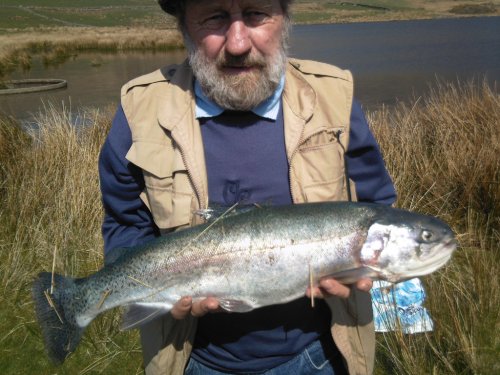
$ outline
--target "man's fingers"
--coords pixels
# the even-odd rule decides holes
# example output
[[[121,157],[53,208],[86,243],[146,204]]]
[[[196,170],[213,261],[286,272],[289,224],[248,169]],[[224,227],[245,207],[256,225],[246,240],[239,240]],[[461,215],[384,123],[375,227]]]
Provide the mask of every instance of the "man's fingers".
[[[190,297],[182,297],[179,301],[175,303],[170,312],[172,316],[176,319],[183,319],[190,313],[192,305],[192,298]]]
[[[219,307],[219,303],[216,299],[212,297],[208,297],[208,298],[202,300],[194,303],[192,305],[191,314],[196,317],[200,317],[210,312],[213,312],[218,311]]]
[[[184,319],[190,314],[196,317],[200,317],[210,312],[220,311],[220,307],[216,298],[210,297],[199,301],[193,302],[191,297],[183,297],[174,305],[171,311],[172,316],[176,319]],[[310,298],[312,294],[316,298],[324,298],[330,296],[336,296],[342,298],[348,298],[350,294],[350,287],[332,278],[322,278],[317,286],[307,289],[306,296]],[[372,288],[372,280],[368,278],[358,280],[355,285],[360,290],[367,292]]]
[[[370,291],[373,285],[373,281],[369,278],[365,278],[357,281],[356,286],[359,290],[363,291],[368,292]]]
[[[324,298],[324,296],[322,290],[318,287],[314,287],[312,288],[308,288],[306,291],[306,297],[310,299],[312,295],[315,298]]]
[[[319,285],[312,288],[308,288],[306,292],[306,296],[310,298],[312,294],[316,298],[324,298],[330,296],[336,296],[342,298],[348,298],[351,290],[350,286],[343,284],[336,280],[332,278],[327,278],[320,279]],[[356,282],[355,287],[360,290],[367,292],[371,290],[373,283],[371,279],[367,278],[363,278]]]
[[[190,314],[196,317],[200,317],[210,312],[214,312],[219,310],[219,304],[216,298],[211,297],[204,299],[200,301],[193,302],[191,297],[182,297],[173,307],[171,310],[171,315],[176,319],[184,319]]]
[[[323,290],[324,294],[336,296],[342,298],[348,298],[350,294],[350,290],[349,286],[341,283],[334,279],[330,278],[327,278],[320,280],[319,287]]]

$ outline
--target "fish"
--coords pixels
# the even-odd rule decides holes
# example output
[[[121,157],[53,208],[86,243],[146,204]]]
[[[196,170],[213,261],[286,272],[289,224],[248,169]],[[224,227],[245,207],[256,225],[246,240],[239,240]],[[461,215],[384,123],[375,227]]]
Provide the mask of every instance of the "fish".
[[[211,296],[217,298],[222,309],[235,313],[243,313],[265,306],[285,303],[304,296],[307,287],[317,284],[322,277],[333,277],[348,285],[361,278],[396,282],[432,273],[447,264],[457,246],[453,231],[445,222],[435,217],[374,203],[342,202],[323,202],[280,206],[267,206],[244,210],[239,214],[222,215],[203,224],[170,233],[140,246],[115,250],[116,258],[98,271],[84,278],[72,278],[49,272],[41,272],[33,283],[32,291],[36,314],[49,358],[56,364],[61,364],[70,353],[74,352],[86,328],[94,318],[105,311],[118,307],[125,307],[122,329],[136,328],[162,314],[166,314],[182,296],[192,296],[193,301]]]

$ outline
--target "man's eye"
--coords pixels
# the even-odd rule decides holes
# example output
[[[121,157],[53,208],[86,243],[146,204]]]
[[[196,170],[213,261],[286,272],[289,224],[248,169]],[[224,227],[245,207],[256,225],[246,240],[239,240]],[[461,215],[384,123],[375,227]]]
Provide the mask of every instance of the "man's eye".
[[[202,26],[209,28],[217,28],[221,26],[226,22],[227,18],[227,14],[218,13],[204,19],[201,23]]]
[[[248,11],[250,12],[246,12],[244,16],[247,24],[254,26],[265,22],[269,17],[270,16],[266,13],[257,11]]]

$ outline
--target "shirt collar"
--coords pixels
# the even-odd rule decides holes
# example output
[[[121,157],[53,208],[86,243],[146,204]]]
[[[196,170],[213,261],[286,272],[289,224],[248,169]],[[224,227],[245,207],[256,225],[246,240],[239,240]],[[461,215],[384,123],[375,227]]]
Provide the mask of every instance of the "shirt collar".
[[[285,78],[283,75],[278,86],[272,95],[252,110],[252,112],[258,115],[258,116],[272,120],[276,120],[278,115],[281,97],[284,88]],[[219,115],[225,110],[207,97],[206,97],[197,81],[196,80],[194,86],[196,107],[195,110],[195,118],[201,118],[214,117]]]

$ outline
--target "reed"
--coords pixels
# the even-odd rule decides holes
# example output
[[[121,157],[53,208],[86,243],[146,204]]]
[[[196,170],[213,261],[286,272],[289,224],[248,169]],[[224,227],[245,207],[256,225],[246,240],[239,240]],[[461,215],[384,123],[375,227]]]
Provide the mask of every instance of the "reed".
[[[52,269],[53,255],[58,252],[54,269],[68,275],[83,275],[98,270],[102,263],[102,240],[100,234],[102,215],[97,170],[97,156],[109,128],[111,113],[95,110],[73,114],[66,108],[56,108],[48,104],[35,120],[38,126],[27,131],[10,119],[1,119],[0,124],[0,175],[2,183],[0,187],[0,270],[1,277],[0,344],[2,351],[0,358],[0,367],[5,374],[21,374],[52,373],[57,371],[44,357],[41,337],[35,324],[30,297],[31,282],[38,271]],[[140,371],[141,357],[136,331],[119,334],[119,316],[116,312],[102,317],[90,331],[83,343],[84,349],[62,370],[68,374],[93,372],[97,367],[102,371],[110,368],[117,373],[134,373]]]
[[[165,29],[141,27],[130,28],[122,27],[103,27],[99,28],[75,27],[44,28],[43,32],[32,30],[9,32],[0,35],[0,78],[19,68],[29,69],[32,57],[40,55],[46,64],[57,63],[80,52],[89,51],[118,52],[122,51],[145,50],[164,51],[183,48],[182,38],[179,32],[174,29]]]
[[[435,322],[435,331],[426,334],[406,335],[397,332],[378,335],[376,374],[491,374],[500,372],[500,348],[499,344],[500,268],[500,98],[495,88],[478,81],[465,84],[438,83],[425,97],[415,99],[412,103],[367,113],[399,193],[398,206],[438,216],[449,222],[457,234],[460,246],[452,261],[444,270],[424,278],[428,295],[427,306]],[[46,359],[39,330],[35,321],[30,293],[31,282],[39,271],[52,269],[53,255],[57,251],[55,270],[65,275],[82,276],[99,269],[102,264],[102,243],[100,228],[102,217],[97,170],[98,153],[110,125],[112,110],[91,110],[73,114],[67,109],[47,105],[37,118],[38,126],[27,131],[12,119],[0,118],[0,279],[1,283],[0,334],[0,366],[3,374],[56,373],[68,374],[79,373],[133,374],[142,372],[142,360],[137,332],[118,332],[119,312],[107,312],[92,322],[78,350],[57,370]]]
[[[457,233],[460,246],[450,265],[443,271],[424,279],[428,295],[428,307],[436,323],[434,332],[421,335],[379,334],[378,373],[417,374],[491,374],[500,372],[500,348],[498,339],[500,331],[500,292],[500,244],[500,98],[497,91],[483,82],[472,82],[465,84],[438,83],[426,97],[415,99],[411,105],[403,103],[392,109],[384,109],[370,114],[372,127],[383,151],[385,160],[397,186],[399,206],[439,216],[447,221]]]

